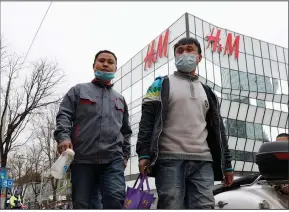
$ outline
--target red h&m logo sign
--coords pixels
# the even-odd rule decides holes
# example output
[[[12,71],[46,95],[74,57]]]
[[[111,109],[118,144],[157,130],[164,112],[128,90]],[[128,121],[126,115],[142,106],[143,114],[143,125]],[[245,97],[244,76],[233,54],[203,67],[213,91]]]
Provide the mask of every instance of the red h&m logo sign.
[[[232,33],[229,33],[227,36],[226,42],[224,50],[223,49],[222,44],[219,43],[221,39],[220,38],[221,30],[217,30],[217,32],[215,36],[214,35],[214,27],[211,33],[211,35],[207,36],[208,45],[207,47],[208,49],[211,43],[212,45],[212,51],[215,52],[217,51],[220,52],[224,51],[224,55],[227,54],[232,55],[235,50],[235,58],[237,59],[239,55],[239,48],[240,36],[236,36],[235,39],[235,41],[233,43]]]
[[[151,68],[151,65],[156,62],[157,62],[159,58],[166,57],[167,57],[168,51],[168,43],[169,33],[169,29],[167,29],[163,39],[163,35],[161,34],[158,40],[157,49],[155,53],[155,39],[148,47],[148,49],[146,57],[144,59],[144,64],[145,62],[144,69],[149,68]]]

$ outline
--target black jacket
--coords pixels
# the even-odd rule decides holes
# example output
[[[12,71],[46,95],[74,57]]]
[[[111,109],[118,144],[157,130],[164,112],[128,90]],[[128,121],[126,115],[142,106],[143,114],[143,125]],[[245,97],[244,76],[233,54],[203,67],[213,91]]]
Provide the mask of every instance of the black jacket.
[[[166,119],[168,111],[168,105],[170,89],[169,77],[158,77],[150,87],[143,100],[142,109],[142,116],[139,125],[139,131],[137,145],[136,149],[139,159],[146,158],[150,158],[151,164],[151,176],[155,175],[154,165],[158,157],[158,142],[162,131],[163,123]],[[228,142],[225,134],[225,130],[221,115],[220,114],[220,108],[217,97],[212,91],[209,86],[202,84],[207,95],[210,107],[206,116],[208,135],[207,140],[213,159],[213,164],[215,180],[220,181],[222,180],[224,171],[228,170],[232,170],[231,162],[232,158],[231,154],[228,148]],[[192,76],[180,74],[184,77],[192,79]]]

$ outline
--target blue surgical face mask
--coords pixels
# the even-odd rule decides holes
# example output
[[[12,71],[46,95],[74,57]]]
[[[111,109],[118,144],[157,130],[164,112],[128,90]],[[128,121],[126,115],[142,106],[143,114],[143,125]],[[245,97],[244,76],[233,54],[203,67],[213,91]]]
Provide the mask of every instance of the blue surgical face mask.
[[[197,56],[193,54],[187,55],[188,54],[184,54],[175,57],[175,63],[177,70],[182,72],[189,73],[195,70],[197,66]]]
[[[113,79],[114,79],[115,75],[115,73],[113,72],[105,72],[98,70],[97,69],[94,73],[96,78],[101,79],[99,80],[109,81]]]

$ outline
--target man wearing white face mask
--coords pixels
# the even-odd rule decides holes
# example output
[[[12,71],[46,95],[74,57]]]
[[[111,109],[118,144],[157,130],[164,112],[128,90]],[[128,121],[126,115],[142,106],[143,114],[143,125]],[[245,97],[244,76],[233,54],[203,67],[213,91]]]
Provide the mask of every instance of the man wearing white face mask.
[[[231,164],[232,158],[228,146],[217,97],[208,86],[201,83],[196,74],[196,68],[198,64],[202,59],[200,43],[195,38],[183,38],[174,45],[176,72],[172,75],[164,77],[158,77],[150,87],[147,92],[143,100],[142,109],[142,115],[139,127],[139,131],[137,145],[137,151],[139,158],[139,167],[141,175],[148,174],[154,177],[159,198],[158,203],[158,209],[209,209],[214,208],[214,199],[213,192],[214,180],[219,181],[224,180],[225,186],[230,186],[233,181],[233,170]]]

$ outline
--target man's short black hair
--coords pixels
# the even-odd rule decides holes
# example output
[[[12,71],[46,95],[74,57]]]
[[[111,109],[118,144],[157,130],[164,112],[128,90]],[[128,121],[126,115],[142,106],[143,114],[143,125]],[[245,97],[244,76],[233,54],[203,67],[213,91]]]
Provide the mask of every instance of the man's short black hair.
[[[179,46],[184,45],[191,44],[195,44],[198,48],[198,54],[202,54],[202,50],[199,42],[196,38],[190,37],[186,37],[181,39],[174,45],[174,56],[176,51],[176,50]]]
[[[289,134],[285,133],[282,133],[278,135],[277,138],[281,137],[285,137],[289,138]]]
[[[117,64],[117,59],[116,55],[112,52],[108,50],[103,50],[99,51],[95,56],[94,61],[94,64],[99,55],[103,53],[107,53],[113,55],[114,59],[115,58]]]

